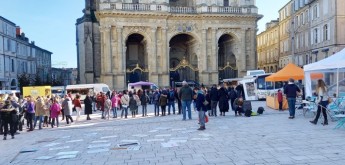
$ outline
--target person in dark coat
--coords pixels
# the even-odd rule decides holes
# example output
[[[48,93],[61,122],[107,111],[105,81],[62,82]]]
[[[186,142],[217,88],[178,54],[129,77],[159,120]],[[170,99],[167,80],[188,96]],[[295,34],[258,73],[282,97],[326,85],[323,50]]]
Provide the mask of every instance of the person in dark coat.
[[[210,100],[211,112],[210,116],[217,116],[217,105],[219,100],[218,95],[219,97],[218,92],[216,85],[215,84],[211,87],[210,92]]]
[[[284,94],[286,95],[288,103],[289,113],[290,114],[289,119],[294,119],[295,117],[295,106],[297,94],[301,92],[301,91],[296,84],[295,85],[294,79],[290,78],[289,81],[288,85],[285,86],[284,90]]]
[[[207,93],[206,94],[205,98],[208,103],[206,106],[206,110],[208,111],[208,115],[210,116],[212,111],[211,108],[211,103],[210,90],[205,89],[207,90],[203,91]]]
[[[147,95],[145,90],[144,90],[140,97],[140,99],[142,107],[142,117],[147,116],[147,105],[149,101],[149,96]]]
[[[229,108],[229,104],[228,100],[229,100],[228,94],[226,89],[223,85],[219,90],[218,92],[219,100],[219,104],[220,114],[221,112],[220,116],[225,116],[225,112],[228,112]]]
[[[16,109],[12,106],[10,101],[6,99],[5,104],[1,109],[0,111],[2,120],[2,125],[4,129],[3,134],[4,132],[4,136],[3,140],[5,140],[7,139],[8,129],[8,125],[10,128],[10,132],[12,139],[14,139],[14,135],[16,131],[15,127],[15,123],[17,120],[17,113]]]
[[[85,113],[87,116],[87,120],[91,120],[91,119],[89,115],[92,114],[92,102],[93,102],[92,98],[89,93],[88,93],[85,99],[84,98],[85,109]]]
[[[196,94],[197,95],[195,100],[196,104],[196,108],[198,112],[199,116],[199,120],[200,128],[197,129],[199,130],[203,130],[207,129],[205,127],[205,114],[207,110],[206,107],[205,103],[204,105],[205,99],[205,95],[203,91],[196,87],[194,90]]]
[[[234,87],[229,87],[228,90],[230,102],[231,107],[234,112],[235,110],[235,109],[233,105],[234,105],[234,102],[235,100],[238,96],[236,90],[235,91]]]
[[[243,84],[239,84],[235,89],[236,89],[238,96],[236,97],[242,97],[244,101],[245,99],[246,101],[245,97]]]

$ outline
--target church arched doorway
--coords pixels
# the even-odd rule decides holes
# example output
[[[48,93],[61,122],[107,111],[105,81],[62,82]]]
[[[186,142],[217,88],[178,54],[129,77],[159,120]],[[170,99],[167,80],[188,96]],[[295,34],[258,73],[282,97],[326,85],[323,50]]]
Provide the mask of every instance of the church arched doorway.
[[[219,78],[220,80],[224,79],[233,78],[237,78],[238,74],[236,63],[235,49],[235,38],[228,34],[225,34],[221,36],[218,41],[218,60],[219,74]]]
[[[149,81],[148,70],[148,62],[147,41],[143,35],[136,33],[129,35],[126,42],[126,73],[127,71],[126,78],[126,82],[129,83],[133,83],[141,81]]]
[[[169,54],[170,76],[170,86],[174,86],[173,82],[178,82],[186,80],[187,81],[194,81],[199,82],[198,69],[198,58],[197,54],[198,44],[197,40],[192,36],[187,34],[179,34],[171,38],[171,39],[169,43],[170,51],[169,49]]]

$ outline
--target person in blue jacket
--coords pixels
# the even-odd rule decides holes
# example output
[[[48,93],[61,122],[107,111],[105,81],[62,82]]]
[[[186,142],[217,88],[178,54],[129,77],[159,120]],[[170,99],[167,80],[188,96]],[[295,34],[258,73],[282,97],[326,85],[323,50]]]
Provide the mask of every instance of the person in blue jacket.
[[[205,127],[205,114],[207,110],[206,105],[204,103],[206,99],[204,92],[204,91],[198,88],[194,88],[196,89],[194,90],[197,95],[196,100],[196,110],[198,111],[199,115],[199,120],[200,128],[197,129],[199,130],[203,130],[207,129]]]

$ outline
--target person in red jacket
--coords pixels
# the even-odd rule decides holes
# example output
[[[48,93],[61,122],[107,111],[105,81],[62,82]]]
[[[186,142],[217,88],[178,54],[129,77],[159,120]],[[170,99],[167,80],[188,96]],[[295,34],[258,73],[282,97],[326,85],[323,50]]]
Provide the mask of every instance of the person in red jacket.
[[[101,110],[102,112],[102,119],[105,119],[104,114],[104,110],[106,98],[105,97],[106,95],[102,92],[99,93],[101,94],[99,99],[101,99],[99,101]]]
[[[82,109],[81,105],[80,96],[81,95],[77,94],[73,102],[75,108],[77,113],[77,116],[76,121],[78,121],[80,117],[80,114]]]
[[[282,107],[283,99],[283,94],[281,90],[279,89],[277,94],[279,106],[279,111],[283,111]]]

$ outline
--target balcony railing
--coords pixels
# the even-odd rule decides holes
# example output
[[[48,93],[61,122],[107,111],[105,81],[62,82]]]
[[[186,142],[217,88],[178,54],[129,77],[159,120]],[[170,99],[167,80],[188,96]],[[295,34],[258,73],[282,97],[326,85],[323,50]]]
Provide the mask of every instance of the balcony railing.
[[[192,14],[197,13],[196,9],[193,7],[180,7],[176,6],[178,7],[170,7],[170,12],[173,13],[189,14]]]
[[[147,4],[137,4],[127,3],[123,3],[122,6],[122,10],[129,11],[150,11],[151,9],[151,5]]]
[[[227,14],[257,14],[258,12],[257,8],[253,7],[235,7],[229,6],[231,7],[217,6],[195,6],[191,7],[181,6],[171,6],[168,4],[148,4],[138,3],[140,4],[129,3],[113,2],[105,1],[99,4],[99,10],[108,10],[129,11],[155,11],[172,13],[179,14],[189,14],[206,13]]]
[[[217,7],[217,12],[220,13],[242,13],[242,9],[239,7]]]

